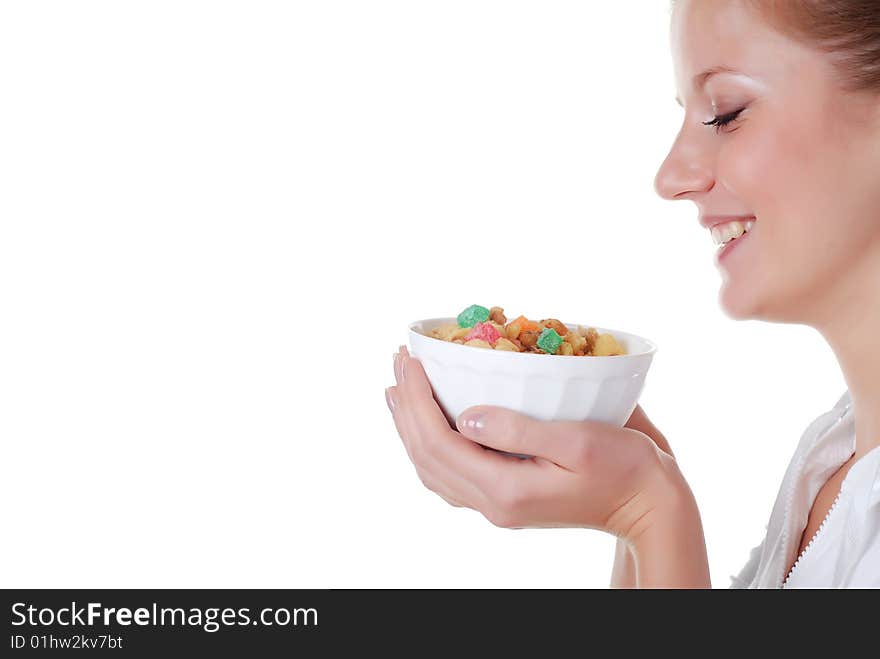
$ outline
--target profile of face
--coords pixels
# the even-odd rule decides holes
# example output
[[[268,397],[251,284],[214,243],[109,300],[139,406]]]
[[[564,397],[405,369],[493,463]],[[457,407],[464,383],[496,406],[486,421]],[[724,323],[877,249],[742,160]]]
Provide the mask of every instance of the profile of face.
[[[756,221],[749,232],[718,263],[723,278],[719,302],[728,317],[808,324],[821,327],[880,283],[880,102],[876,94],[843,90],[841,73],[830,55],[780,32],[748,0],[676,0],[672,15],[671,38],[677,97],[684,110],[683,125],[655,178],[655,189],[666,200],[693,200],[702,219],[738,216]],[[703,124],[717,118],[716,125]]]

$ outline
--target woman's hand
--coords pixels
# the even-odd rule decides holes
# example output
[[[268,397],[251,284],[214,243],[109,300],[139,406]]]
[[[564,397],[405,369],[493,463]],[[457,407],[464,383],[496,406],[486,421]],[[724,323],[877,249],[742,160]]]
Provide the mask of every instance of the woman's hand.
[[[644,537],[660,543],[657,527],[692,529],[699,526],[699,516],[690,493],[673,457],[660,447],[669,447],[658,431],[655,439],[636,429],[595,422],[541,422],[499,407],[479,406],[466,410],[457,421],[458,433],[450,427],[436,402],[420,361],[410,357],[404,346],[394,360],[397,385],[385,391],[398,432],[423,484],[452,504],[475,509],[496,525],[509,528],[532,527],[582,527],[600,529],[622,538],[637,552]],[[483,446],[535,457],[523,459],[489,450]]]
[[[670,456],[674,457],[670,446],[664,435],[661,432],[650,420],[638,404],[635,409],[625,424],[624,427],[639,431],[652,440],[659,449]]]
[[[502,408],[485,406],[469,407],[457,421],[458,432],[452,429],[433,397],[430,384],[419,361],[410,357],[403,346],[393,363],[397,385],[385,390],[398,432],[423,484],[453,505],[474,508],[496,525],[509,528],[573,526],[600,529],[618,536],[620,562],[634,586],[709,587],[709,577],[703,532],[696,503],[662,435],[638,408],[624,428],[596,422],[541,422]],[[524,460],[483,447],[535,456]]]
[[[618,538],[616,544],[610,584],[612,588],[633,588],[637,586],[637,580],[635,560],[631,546],[625,539]],[[671,456],[673,455],[671,448],[665,437],[650,420],[638,404],[624,426],[639,431],[647,436],[656,444],[658,448]]]

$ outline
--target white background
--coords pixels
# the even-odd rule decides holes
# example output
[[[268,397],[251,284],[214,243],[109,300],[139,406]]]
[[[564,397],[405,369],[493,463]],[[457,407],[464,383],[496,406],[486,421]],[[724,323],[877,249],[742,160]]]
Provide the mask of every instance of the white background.
[[[502,305],[510,312],[615,328],[647,336],[659,346],[640,404],[670,440],[701,506],[714,586],[725,587],[761,538],[785,467],[805,426],[835,403],[846,388],[832,353],[809,327],[729,320],[718,306],[714,247],[691,205],[656,198],[651,181],[680,124],[668,47],[668,3],[480,1],[152,2],[6,2],[0,10],[0,504],[0,586],[17,587],[605,587],[615,541],[595,530],[499,530],[473,511],[454,509],[422,487],[395,432],[382,390],[393,382],[392,356],[412,319],[455,314],[468,304]]]

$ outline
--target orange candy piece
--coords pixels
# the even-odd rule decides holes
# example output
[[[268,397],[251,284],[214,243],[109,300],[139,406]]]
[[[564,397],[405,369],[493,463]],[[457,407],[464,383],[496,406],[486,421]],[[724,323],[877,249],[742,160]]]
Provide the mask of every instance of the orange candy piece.
[[[538,331],[540,328],[539,324],[526,318],[526,317],[522,315],[517,318],[509,322],[508,325],[517,324],[520,328],[521,331]]]

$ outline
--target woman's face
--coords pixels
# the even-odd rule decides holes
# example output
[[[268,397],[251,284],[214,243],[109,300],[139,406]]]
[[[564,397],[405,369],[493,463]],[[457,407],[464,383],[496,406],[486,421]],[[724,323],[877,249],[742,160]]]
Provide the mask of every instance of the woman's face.
[[[729,316],[819,325],[833,321],[833,313],[868,287],[880,285],[880,126],[877,96],[841,91],[839,72],[833,68],[830,56],[775,31],[745,0],[678,0],[672,13],[672,50],[678,98],[685,110],[683,126],[656,177],[655,188],[666,199],[690,199],[696,204],[701,219],[737,216],[756,220],[752,228],[718,263],[723,281],[719,302]],[[724,126],[702,125],[708,120],[740,113]],[[706,233],[707,250],[716,249],[707,228],[698,227]]]

